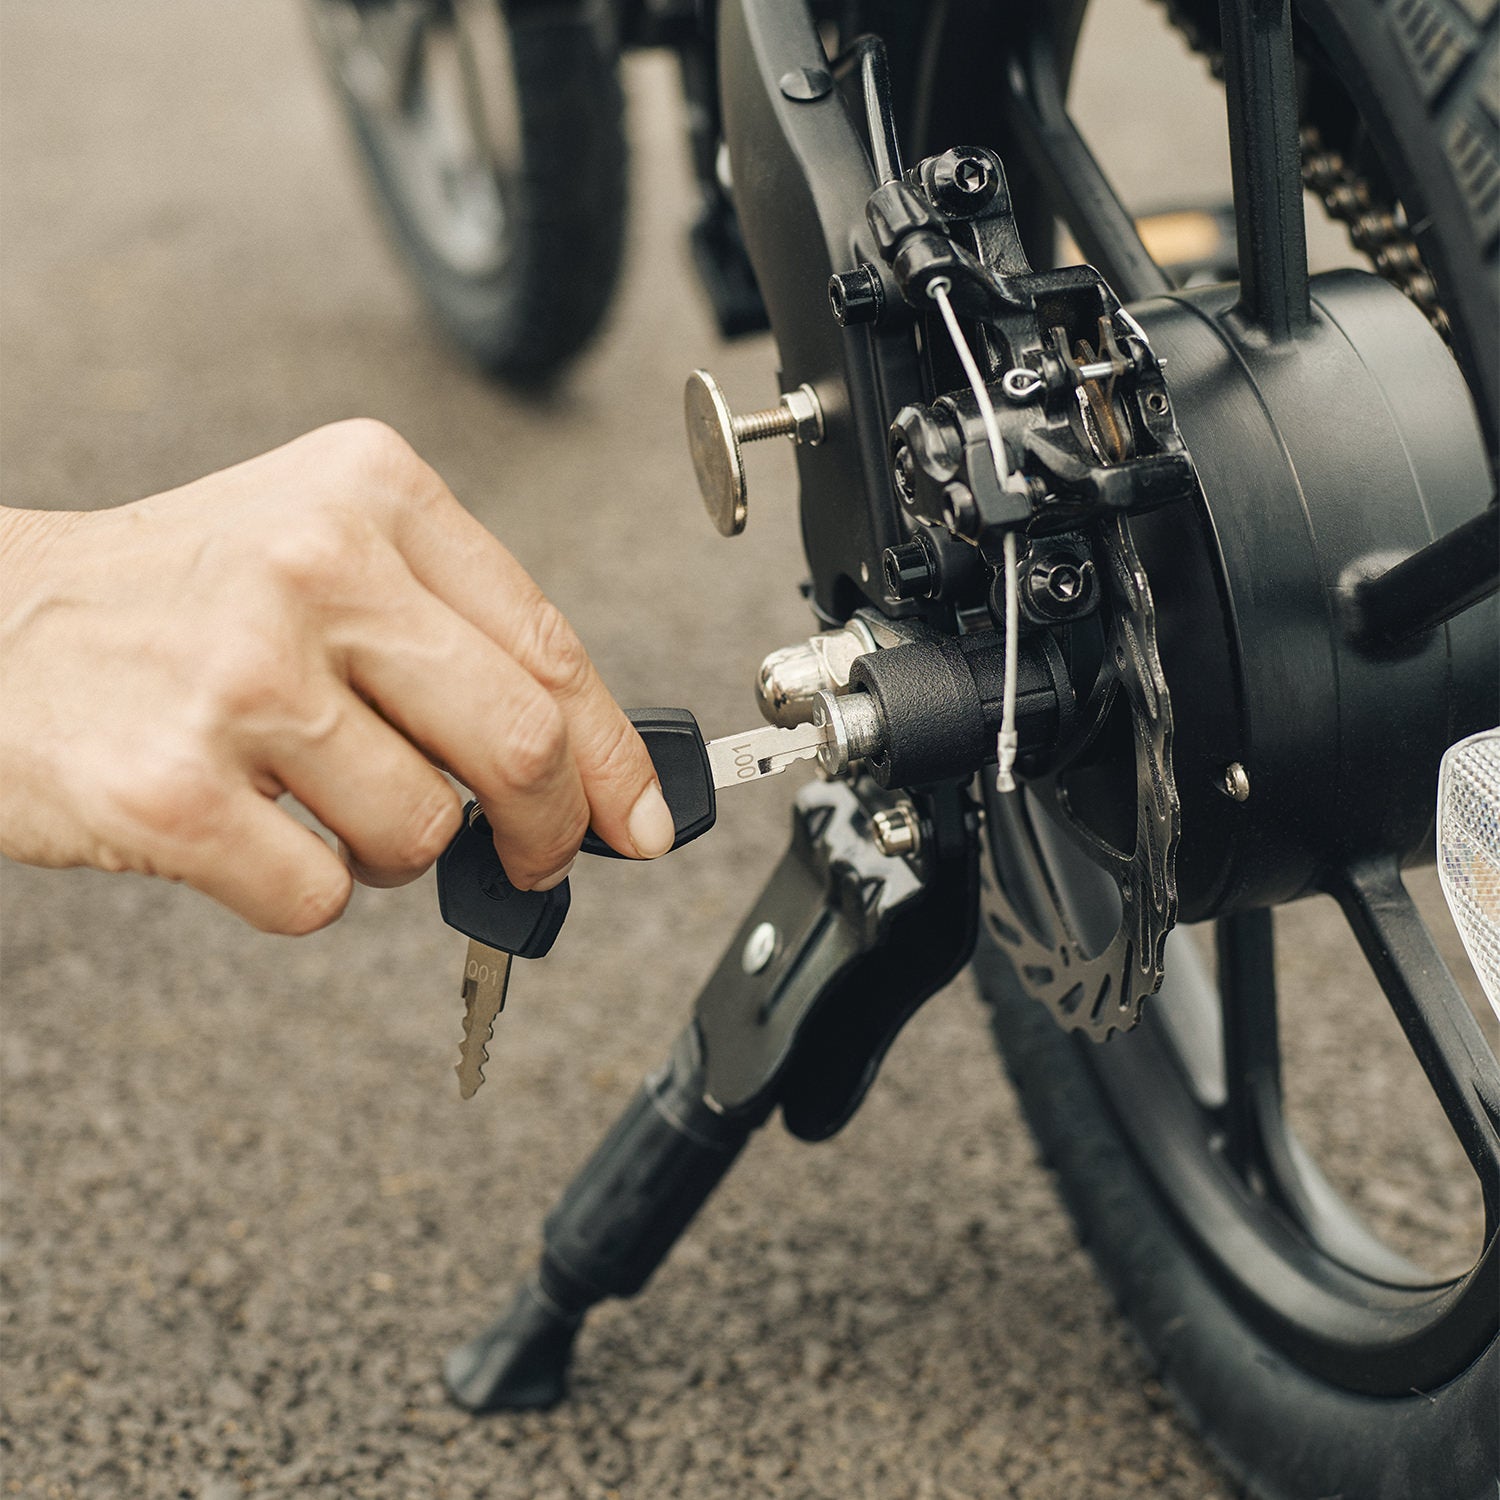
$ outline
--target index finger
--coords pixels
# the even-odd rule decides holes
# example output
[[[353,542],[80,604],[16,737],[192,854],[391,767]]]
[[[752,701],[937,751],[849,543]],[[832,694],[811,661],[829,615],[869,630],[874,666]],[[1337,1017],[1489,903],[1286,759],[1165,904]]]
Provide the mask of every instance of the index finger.
[[[643,742],[599,676],[572,627],[511,554],[458,502],[430,469],[432,489],[418,503],[398,508],[395,540],[415,576],[429,590],[492,639],[553,696],[561,710],[595,831],[620,852],[648,858],[667,852],[675,838],[674,825]]]

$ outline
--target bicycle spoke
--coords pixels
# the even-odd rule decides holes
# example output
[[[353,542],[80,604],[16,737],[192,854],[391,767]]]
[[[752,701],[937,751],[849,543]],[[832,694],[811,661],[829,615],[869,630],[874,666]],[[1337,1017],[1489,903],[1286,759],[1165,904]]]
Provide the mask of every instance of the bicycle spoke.
[[[1221,1114],[1226,1158],[1242,1177],[1264,1177],[1269,1133],[1280,1133],[1282,1096],[1272,913],[1265,909],[1230,915],[1217,923],[1217,961],[1223,1012],[1223,1038],[1226,1099]]]
[[[1329,892],[1336,897],[1480,1181],[1485,1206],[1487,1239],[1500,1223],[1500,1067],[1402,881],[1394,859],[1385,857],[1353,865],[1333,878]]]
[[[428,0],[396,0],[392,3],[361,12],[362,21],[357,42],[347,54],[344,71],[346,84],[368,109],[400,116],[408,107],[420,70],[426,31],[440,8]]]
[[[1289,0],[1221,0],[1226,96],[1236,216],[1242,316],[1274,342],[1287,341],[1310,322],[1306,241],[1300,172],[1299,126]]]

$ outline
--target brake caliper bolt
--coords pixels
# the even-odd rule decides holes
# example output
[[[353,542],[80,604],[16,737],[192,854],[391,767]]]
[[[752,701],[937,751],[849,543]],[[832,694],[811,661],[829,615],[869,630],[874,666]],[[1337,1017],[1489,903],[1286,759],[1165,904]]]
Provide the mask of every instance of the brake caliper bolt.
[[[883,295],[879,274],[871,264],[861,263],[852,270],[831,275],[828,284],[828,295],[833,316],[840,326],[849,326],[877,321],[881,310]]]
[[[1055,552],[1038,556],[1025,571],[1023,581],[1026,603],[1037,616],[1049,622],[1060,622],[1074,618],[1092,605],[1096,589],[1096,576],[1093,562],[1064,553]]]
[[[985,154],[972,149],[953,149],[937,158],[931,169],[931,187],[933,198],[945,212],[962,215],[975,213],[987,205],[996,193],[999,180],[995,167]]]

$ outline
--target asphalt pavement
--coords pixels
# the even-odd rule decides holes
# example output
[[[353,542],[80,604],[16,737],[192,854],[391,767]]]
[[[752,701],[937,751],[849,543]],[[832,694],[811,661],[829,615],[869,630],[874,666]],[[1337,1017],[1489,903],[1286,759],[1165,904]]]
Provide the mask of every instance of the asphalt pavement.
[[[552,957],[517,975],[481,1094],[461,1105],[454,1082],[462,940],[440,924],[431,877],[398,892],[361,892],[334,929],[296,942],[254,934],[189,890],[95,873],[3,869],[3,1414],[0,1492],[25,1496],[229,1500],[298,1496],[526,1500],[989,1500],[1132,1496],[1224,1500],[1227,1484],[1137,1359],[1035,1158],[967,978],[931,1002],[897,1044],[865,1109],[834,1142],[808,1148],[772,1125],[755,1143],[643,1297],[599,1310],[581,1338],[573,1398],[554,1412],[473,1419],[447,1404],[437,1374],[442,1354],[490,1317],[534,1256],[540,1220],[562,1185],[678,1031],[694,992],[785,843],[790,784],[726,796],[714,835],[652,868],[593,862],[575,876],[573,916]],[[341,416],[377,415],[404,433],[570,614],[621,701],[689,704],[711,734],[753,722],[752,674],[764,652],[806,634],[789,453],[755,452],[750,530],[724,543],[702,516],[681,435],[680,390],[687,370],[707,364],[741,406],[775,397],[770,342],[721,345],[691,277],[684,236],[692,208],[670,63],[648,56],[629,63],[634,199],[628,279],[606,337],[551,399],[519,398],[473,376],[431,332],[376,228],[295,2],[2,0],[0,20],[0,494],[8,505],[96,508],[173,486]],[[1403,1244],[1465,1220],[1474,1206],[1452,1146],[1335,917],[1309,905],[1285,924],[1293,1107],[1333,1174]],[[1133,135],[1112,143],[1145,192],[1178,197],[1223,154],[1198,131],[1177,155],[1152,157]]]

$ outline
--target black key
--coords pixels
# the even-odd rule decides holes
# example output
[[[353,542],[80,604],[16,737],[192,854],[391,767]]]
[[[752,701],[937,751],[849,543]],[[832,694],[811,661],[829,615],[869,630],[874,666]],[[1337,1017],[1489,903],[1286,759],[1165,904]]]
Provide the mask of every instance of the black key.
[[[463,827],[436,864],[440,905],[444,922],[476,941],[504,953],[526,958],[540,958],[550,950],[567,915],[571,898],[568,880],[545,892],[517,890],[508,880],[494,848],[492,830],[476,802],[466,806]],[[677,831],[675,849],[712,828],[717,814],[715,792],[705,744],[694,716],[686,709],[636,709],[627,714],[642,737],[654,765]],[[582,843],[583,852],[617,858],[623,857],[590,829]]]
[[[476,801],[466,805],[463,826],[436,863],[440,909],[445,922],[473,940],[513,956],[539,959],[550,950],[569,911],[570,885],[566,880],[549,891],[522,891],[510,884],[494,848],[492,829]]]
[[[716,820],[716,799],[710,764],[702,735],[693,713],[681,708],[630,709],[626,714],[641,736],[656,769],[664,797],[675,823],[676,835],[672,848],[677,849],[708,831]],[[614,858],[625,858],[590,829],[582,841],[582,852]]]

